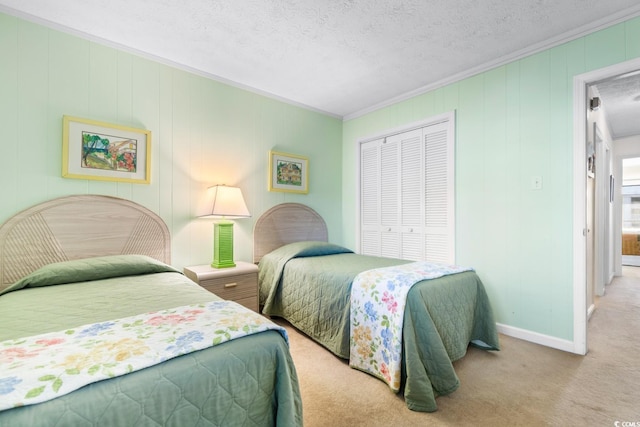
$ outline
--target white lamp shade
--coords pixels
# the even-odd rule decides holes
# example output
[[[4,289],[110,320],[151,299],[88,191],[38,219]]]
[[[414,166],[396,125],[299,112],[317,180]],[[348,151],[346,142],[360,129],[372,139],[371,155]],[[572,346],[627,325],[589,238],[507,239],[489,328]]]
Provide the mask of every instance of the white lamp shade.
[[[225,218],[229,219],[247,217],[251,216],[248,210],[242,195],[241,189],[237,187],[233,187],[222,185],[217,185],[209,188],[209,191],[213,193],[208,200],[206,210],[201,217],[221,218]]]

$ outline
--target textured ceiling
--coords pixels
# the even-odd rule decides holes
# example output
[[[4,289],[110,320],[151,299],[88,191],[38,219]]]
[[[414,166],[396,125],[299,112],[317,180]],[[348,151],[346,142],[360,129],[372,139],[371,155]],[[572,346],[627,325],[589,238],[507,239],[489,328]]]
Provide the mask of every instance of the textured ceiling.
[[[636,135],[640,135],[640,71],[628,73],[595,84],[609,127],[611,133],[612,139],[616,139]]]
[[[313,0],[0,0],[1,11],[188,69],[222,81],[340,117],[353,117],[397,99],[447,83],[616,22],[640,14],[639,0]]]

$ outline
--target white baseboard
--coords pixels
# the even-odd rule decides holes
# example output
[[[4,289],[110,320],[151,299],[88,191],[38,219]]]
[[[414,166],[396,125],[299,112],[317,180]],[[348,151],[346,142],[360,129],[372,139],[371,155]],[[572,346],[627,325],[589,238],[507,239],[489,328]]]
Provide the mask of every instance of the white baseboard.
[[[520,339],[538,344],[567,352],[576,353],[574,343],[571,341],[558,338],[507,325],[497,323],[497,329],[499,333],[512,337]]]
[[[622,255],[621,257],[622,261],[622,265],[631,266],[640,266],[640,256],[628,255]]]

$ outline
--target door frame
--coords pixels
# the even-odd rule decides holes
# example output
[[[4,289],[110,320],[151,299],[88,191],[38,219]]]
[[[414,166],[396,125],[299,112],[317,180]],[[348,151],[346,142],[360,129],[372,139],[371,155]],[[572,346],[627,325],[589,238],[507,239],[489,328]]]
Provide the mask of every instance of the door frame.
[[[587,321],[586,245],[585,229],[586,225],[586,152],[587,130],[587,110],[588,106],[587,89],[589,85],[598,81],[640,69],[640,57],[607,67],[574,76],[573,81],[573,216],[574,220],[573,245],[573,352],[584,355],[588,352]]]
[[[613,235],[613,230],[611,224],[612,199],[610,197],[611,184],[610,177],[613,173],[611,152],[612,148],[608,136],[606,139],[604,131],[594,122],[594,144],[596,151],[596,171],[602,172],[599,178],[596,178],[595,205],[595,242],[596,272],[594,291],[594,295],[599,297],[605,295],[605,290],[611,279],[610,274],[612,267],[610,260],[610,255],[612,251],[611,238]]]

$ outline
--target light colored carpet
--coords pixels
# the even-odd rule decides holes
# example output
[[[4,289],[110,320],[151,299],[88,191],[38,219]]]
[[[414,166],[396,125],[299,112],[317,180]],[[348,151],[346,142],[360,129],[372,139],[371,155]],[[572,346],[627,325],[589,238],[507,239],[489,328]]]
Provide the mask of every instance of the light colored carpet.
[[[286,327],[290,336],[291,350],[299,377],[306,427],[337,426],[615,426],[615,421],[640,423],[640,285],[640,267],[624,267],[624,276],[616,278],[607,288],[605,297],[599,298],[596,309],[589,323],[588,339],[589,353],[585,356],[579,356],[501,335],[501,352],[486,352],[471,347],[463,359],[454,364],[461,383],[460,388],[449,396],[442,396],[437,399],[439,410],[433,413],[419,413],[407,409],[402,397],[392,393],[384,383],[366,374],[349,368],[347,362],[337,358],[281,320],[274,319]]]

